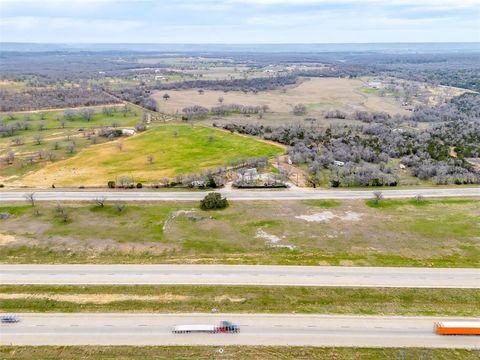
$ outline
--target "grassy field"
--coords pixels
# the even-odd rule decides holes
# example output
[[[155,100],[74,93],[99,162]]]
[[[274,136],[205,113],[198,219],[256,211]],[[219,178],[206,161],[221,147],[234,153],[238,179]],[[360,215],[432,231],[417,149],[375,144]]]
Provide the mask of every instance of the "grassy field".
[[[478,267],[480,263],[479,224],[480,208],[478,199],[443,199],[429,200],[419,203],[407,200],[383,200],[379,206],[363,201],[330,201],[234,202],[225,210],[207,212],[200,210],[198,203],[176,202],[129,204],[120,213],[112,202],[103,208],[88,203],[62,204],[70,219],[65,223],[55,209],[55,204],[43,203],[37,205],[38,215],[24,203],[1,207],[0,211],[12,214],[9,219],[1,220],[0,235],[0,261],[6,263],[232,263],[259,264],[348,265],[462,267]]]
[[[261,313],[297,313],[330,314],[386,315],[406,315],[479,316],[480,291],[475,289],[436,289],[368,288],[269,287],[253,286],[89,286],[45,286],[17,285],[7,286],[0,286],[0,312],[156,312],[165,313],[188,312],[210,312],[213,307],[222,312]]]
[[[0,183],[7,182],[18,182],[18,179],[28,173],[33,172],[53,162],[57,162],[74,156],[82,150],[93,144],[93,140],[89,140],[86,135],[88,131],[104,126],[111,126],[115,124],[119,127],[133,127],[136,123],[141,122],[141,117],[136,109],[123,114],[121,105],[107,107],[115,110],[111,113],[107,114],[102,111],[103,107],[92,107],[96,111],[88,122],[78,114],[78,108],[76,115],[69,119],[64,120],[64,111],[44,111],[13,113],[12,116],[5,114],[0,115],[2,123],[11,124],[24,122],[29,124],[29,128],[17,131],[14,136],[0,137],[0,159],[10,151],[14,152],[16,160],[11,166],[0,161]],[[56,158],[52,160],[46,158],[38,160],[38,153],[43,152],[52,152]],[[106,142],[105,138],[96,136],[95,140],[98,144]],[[13,140],[22,138],[22,144],[14,144]],[[68,149],[70,144],[74,144],[73,152]],[[28,159],[29,155],[35,157],[31,163]],[[42,141],[36,141],[38,136]]]
[[[29,186],[39,186],[53,184],[64,186],[96,185],[105,186],[109,180],[115,180],[120,176],[132,176],[136,182],[143,182],[160,181],[165,177],[173,177],[179,174],[185,174],[199,173],[204,170],[229,164],[233,160],[242,158],[266,156],[270,157],[283,151],[282,147],[264,143],[248,137],[236,135],[205,127],[182,125],[166,125],[156,127],[130,138],[118,140],[90,147],[65,161],[51,163],[38,171],[27,175],[22,180],[22,184]],[[151,154],[154,158],[153,162],[149,163],[146,157]],[[118,148],[118,143],[122,143],[123,149]]]
[[[292,117],[292,110],[295,105],[301,103],[306,105],[308,109],[308,116],[320,116],[323,110],[337,109],[349,112],[357,110],[376,111],[384,111],[394,114],[398,113],[402,114],[407,113],[401,106],[390,99],[380,97],[375,94],[362,92],[363,81],[355,79],[331,78],[314,78],[303,81],[298,85],[282,89],[260,92],[256,94],[233,91],[228,92],[208,90],[201,94],[195,89],[174,91],[167,91],[171,98],[166,102],[162,97],[165,91],[159,92],[154,95],[160,111],[171,114],[180,113],[185,106],[200,105],[209,108],[219,105],[218,98],[223,96],[224,104],[263,105],[268,105],[271,113],[277,116],[288,115]]]
[[[249,359],[275,360],[280,359],[287,360],[291,359],[300,360],[325,359],[346,360],[369,360],[402,359],[469,360],[477,359],[480,355],[480,350],[438,349],[398,348],[383,349],[379,348],[340,348],[301,347],[241,346],[225,346],[222,354],[218,353],[219,347],[207,346],[146,346],[142,347],[124,346],[49,346],[33,347],[23,346],[19,347],[3,346],[0,350],[1,359],[32,360],[74,359],[91,360],[104,360],[109,359],[124,360],[143,359],[194,360],[209,359],[236,360]]]

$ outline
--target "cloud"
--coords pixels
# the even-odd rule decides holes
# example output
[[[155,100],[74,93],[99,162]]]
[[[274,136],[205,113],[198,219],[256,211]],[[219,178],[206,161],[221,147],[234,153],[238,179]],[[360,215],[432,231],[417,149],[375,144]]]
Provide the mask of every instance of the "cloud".
[[[349,5],[355,5],[400,6],[407,6],[427,8],[439,8],[446,9],[473,7],[480,6],[480,0],[391,0],[387,1],[383,0],[224,0],[229,3],[244,4],[261,5],[265,6],[282,5],[298,6],[305,5],[342,5],[340,4]]]
[[[7,27],[12,27],[18,30],[32,30],[40,27],[43,29],[69,31],[73,30],[78,31],[95,29],[98,31],[115,32],[122,31],[126,31],[144,26],[144,22],[129,20],[95,19],[86,19],[66,17],[46,17],[24,16],[16,16],[18,17],[0,18],[0,26]]]

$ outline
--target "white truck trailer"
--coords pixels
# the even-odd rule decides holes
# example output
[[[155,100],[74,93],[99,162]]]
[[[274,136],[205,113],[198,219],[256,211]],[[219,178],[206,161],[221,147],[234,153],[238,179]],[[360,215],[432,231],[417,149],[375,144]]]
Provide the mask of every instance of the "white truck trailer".
[[[221,321],[219,325],[205,325],[201,324],[183,325],[178,325],[173,328],[172,332],[176,334],[185,333],[237,333],[241,331],[238,326],[231,323],[227,321]]]

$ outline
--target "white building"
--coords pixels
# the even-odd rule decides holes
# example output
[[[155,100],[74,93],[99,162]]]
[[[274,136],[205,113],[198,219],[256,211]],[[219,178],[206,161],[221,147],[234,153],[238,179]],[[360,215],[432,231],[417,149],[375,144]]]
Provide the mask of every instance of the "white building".
[[[133,129],[122,129],[121,132],[122,130],[122,135],[129,136],[131,136],[135,134],[135,130]]]

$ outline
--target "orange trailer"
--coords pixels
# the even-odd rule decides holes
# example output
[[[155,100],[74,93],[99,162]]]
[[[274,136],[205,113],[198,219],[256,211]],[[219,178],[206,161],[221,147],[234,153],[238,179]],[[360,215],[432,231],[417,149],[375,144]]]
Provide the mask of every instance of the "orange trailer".
[[[455,322],[435,322],[435,332],[440,335],[480,335],[480,321],[476,322],[464,322],[459,321]]]

